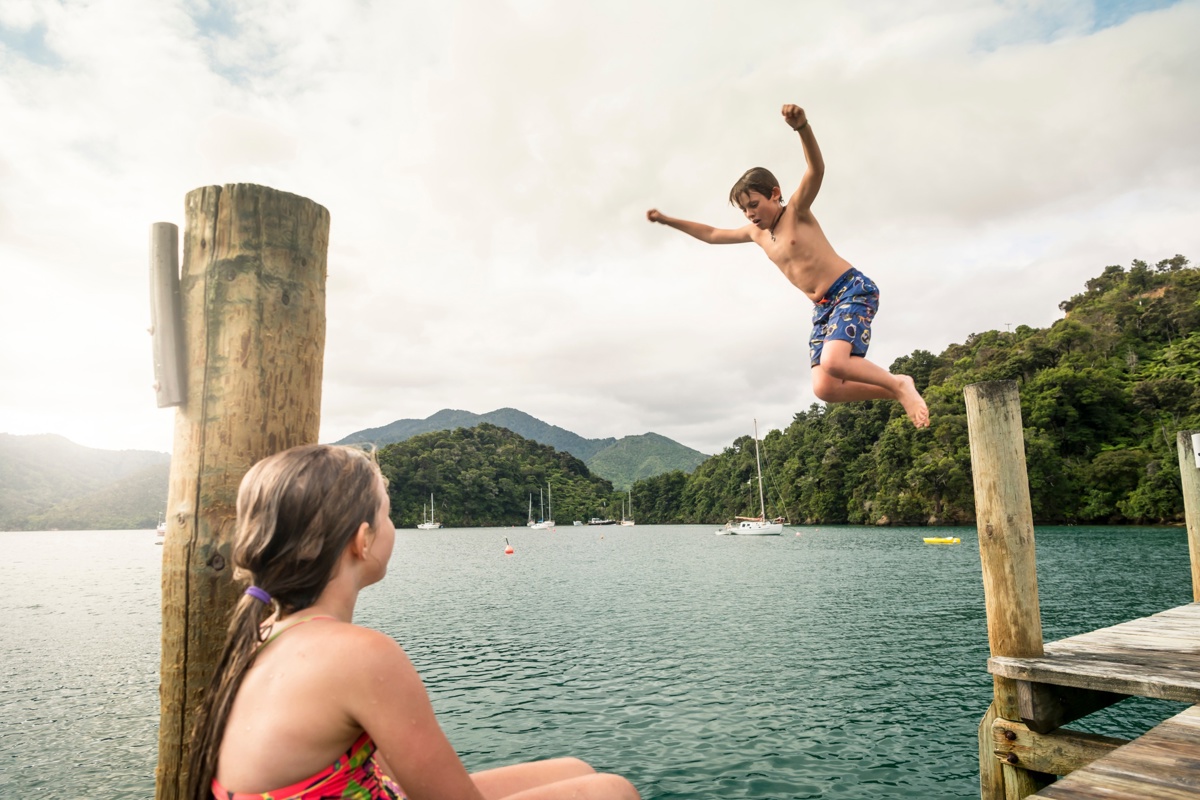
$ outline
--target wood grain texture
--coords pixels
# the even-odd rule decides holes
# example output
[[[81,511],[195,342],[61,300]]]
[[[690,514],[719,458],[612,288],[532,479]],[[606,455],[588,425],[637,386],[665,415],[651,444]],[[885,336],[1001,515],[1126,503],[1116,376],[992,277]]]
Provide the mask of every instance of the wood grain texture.
[[[1004,776],[1001,763],[996,759],[993,728],[998,719],[994,703],[991,703],[978,728],[978,738],[980,773],[980,792],[981,800],[1005,800]]]
[[[1185,510],[1185,517],[1188,537],[1193,594],[1193,601],[1200,601],[1200,469],[1197,469],[1191,436],[1198,431],[1182,431],[1177,434],[1177,448]]]
[[[1035,658],[993,657],[988,662],[989,670],[995,675],[1017,680],[1068,686],[1127,695],[1158,698],[1200,704],[1200,603],[1190,603],[1150,616],[1045,644],[1043,656]]]
[[[1027,478],[1019,395],[1014,381],[969,384],[965,389],[979,543],[983,575],[990,650],[993,656],[1029,657],[1042,655],[1042,635],[1037,584],[1034,533]]]
[[[990,652],[992,656],[1033,657],[1042,655],[1042,634],[1037,583],[1034,533],[1026,467],[1019,395],[1015,381],[976,383],[964,388],[970,446],[978,533]],[[1001,769],[1005,798],[1024,798],[1054,778],[1003,762]],[[1020,720],[1018,683],[1003,674],[993,674],[993,707],[999,719]],[[986,787],[985,775],[981,774],[981,787]]]
[[[1127,743],[1126,740],[1063,729],[1045,734],[1037,733],[1021,723],[997,719],[992,726],[993,757],[1001,762],[1012,763],[1034,771],[1056,775],[1065,775],[1082,768]]]
[[[1130,798],[1160,798],[1164,800],[1200,799],[1200,707],[1192,706],[1133,741],[1114,750],[1109,754],[1074,772],[1038,793],[1038,797],[1057,798],[1061,800],[1084,800]]]
[[[181,285],[187,376],[187,401],[177,412],[168,502],[168,529],[163,551],[159,760],[156,775],[156,798],[170,800],[182,796],[192,716],[224,641],[227,618],[239,592],[232,578],[231,551],[237,487],[244,472],[260,458],[295,445],[318,441],[325,326],[325,284],[329,213],[311,200],[260,186],[238,184],[203,187],[187,194]]]

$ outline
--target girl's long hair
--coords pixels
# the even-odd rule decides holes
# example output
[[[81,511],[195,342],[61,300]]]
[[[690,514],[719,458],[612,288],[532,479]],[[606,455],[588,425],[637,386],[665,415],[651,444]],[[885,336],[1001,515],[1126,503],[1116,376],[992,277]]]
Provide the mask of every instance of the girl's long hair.
[[[263,639],[262,626],[274,612],[280,617],[311,607],[330,581],[340,556],[364,521],[373,526],[384,501],[378,487],[379,468],[371,455],[355,448],[308,444],[287,450],[259,461],[244,476],[237,495],[237,522],[232,555],[235,580],[247,579],[274,598],[270,606],[244,593],[238,600],[229,625],[226,642],[196,717],[190,751],[186,797],[190,800],[211,800],[220,746],[233,701]]]

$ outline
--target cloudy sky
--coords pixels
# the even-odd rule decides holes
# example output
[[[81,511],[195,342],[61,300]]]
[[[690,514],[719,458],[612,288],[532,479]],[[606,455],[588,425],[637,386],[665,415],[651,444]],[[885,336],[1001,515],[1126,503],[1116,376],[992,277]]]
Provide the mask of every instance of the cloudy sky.
[[[156,409],[148,325],[148,234],[153,221],[183,222],[183,196],[203,185],[251,182],[310,197],[331,211],[322,440],[451,407],[480,413],[511,406],[590,438],[657,432],[704,452],[717,452],[751,427],[779,428],[814,401],[806,359],[810,306],[754,245],[712,247],[644,220],[647,208],[728,228],[743,222],[725,198],[734,180],[751,165],[771,167],[790,195],[804,170],[802,150],[778,114],[783,102],[805,107],[828,165],[814,211],[840,254],[873,277],[883,290],[870,356],[883,365],[918,348],[937,352],[979,330],[1053,323],[1060,304],[1106,265],[1200,253],[1200,2],[989,0],[817,2],[446,0],[433,4],[390,1],[0,0],[0,432],[53,432],[92,447],[171,450],[174,411]]]

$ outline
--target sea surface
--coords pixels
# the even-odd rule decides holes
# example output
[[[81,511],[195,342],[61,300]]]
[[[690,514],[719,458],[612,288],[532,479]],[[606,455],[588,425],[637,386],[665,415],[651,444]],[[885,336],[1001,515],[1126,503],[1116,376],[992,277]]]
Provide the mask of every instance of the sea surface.
[[[421,672],[444,728],[470,770],[569,754],[629,777],[647,799],[706,798],[978,798],[976,728],[990,700],[987,636],[975,529],[796,528],[778,537],[713,536],[716,526],[563,527],[552,531],[509,529],[399,531],[388,578],[361,595],[356,620],[399,639]],[[151,798],[157,745],[161,549],[151,531],[0,532],[0,798]],[[1042,620],[1047,642],[1192,601],[1186,534],[1181,528],[1048,528],[1036,530]],[[1074,728],[1134,737],[1184,706],[1160,701],[1131,700],[1074,724]],[[924,535],[961,535],[961,546],[924,546]],[[506,538],[516,553],[503,555]]]

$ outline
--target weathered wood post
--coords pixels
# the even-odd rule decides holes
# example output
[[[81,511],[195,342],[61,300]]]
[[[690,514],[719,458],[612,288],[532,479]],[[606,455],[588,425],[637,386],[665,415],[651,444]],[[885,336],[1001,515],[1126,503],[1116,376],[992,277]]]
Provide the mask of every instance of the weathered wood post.
[[[325,327],[325,286],[329,215],[325,208],[307,199],[261,186],[237,184],[199,188],[187,194],[181,285],[187,397],[177,412],[168,499],[168,526],[163,555],[159,758],[156,776],[157,800],[174,800],[184,792],[192,717],[224,640],[228,614],[237,597],[230,559],[237,487],[244,472],[261,457],[318,438]]]
[[[1188,539],[1194,601],[1200,602],[1200,454],[1200,431],[1184,431],[1178,433],[1177,444],[1178,455],[1185,509],[1185,516]]]
[[[1031,657],[1044,655],[1037,584],[1034,532],[1026,466],[1019,393],[1015,381],[970,384],[965,390],[978,534],[991,656]],[[995,718],[1020,721],[1017,682],[994,675],[994,701],[980,727],[981,796],[986,800],[993,798],[1021,798],[1038,791],[1047,782],[1045,777],[1005,763],[997,775],[991,728]]]

